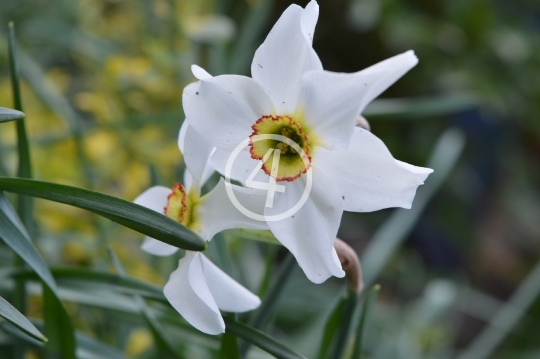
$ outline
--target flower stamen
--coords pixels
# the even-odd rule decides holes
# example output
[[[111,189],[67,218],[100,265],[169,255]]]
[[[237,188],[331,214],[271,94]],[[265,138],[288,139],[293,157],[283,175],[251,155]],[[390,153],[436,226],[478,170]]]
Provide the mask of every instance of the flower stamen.
[[[310,150],[310,140],[304,128],[290,116],[274,116],[270,115],[263,116],[252,126],[253,132],[250,138],[250,151],[252,159],[263,160],[266,154],[270,150],[280,150],[279,164],[276,172],[272,173],[272,166],[273,156],[267,157],[262,167],[263,171],[268,175],[276,178],[276,181],[293,181],[298,178],[309,169],[311,163]],[[283,141],[273,139],[256,139],[256,135],[276,135],[284,137]],[[291,141],[297,145],[297,146],[291,145]],[[301,149],[300,154],[298,150]]]

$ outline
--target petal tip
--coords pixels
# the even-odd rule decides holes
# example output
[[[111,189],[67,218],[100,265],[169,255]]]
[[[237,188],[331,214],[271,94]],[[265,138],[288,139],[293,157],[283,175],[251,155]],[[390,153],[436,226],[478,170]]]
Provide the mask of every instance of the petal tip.
[[[204,80],[212,77],[208,72],[201,67],[195,64],[194,63],[191,67],[192,74],[199,80]]]

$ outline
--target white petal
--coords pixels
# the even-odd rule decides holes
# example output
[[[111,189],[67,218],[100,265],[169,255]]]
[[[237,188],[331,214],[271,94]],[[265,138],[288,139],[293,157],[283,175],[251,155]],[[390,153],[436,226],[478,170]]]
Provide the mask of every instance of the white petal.
[[[341,195],[330,177],[317,168],[313,168],[313,185],[308,200],[295,214],[288,218],[278,221],[269,221],[268,225],[275,236],[295,257],[299,265],[310,280],[315,283],[321,283],[331,276],[341,277],[345,275],[342,269],[333,245],[339,227],[342,214],[342,200]],[[266,208],[265,212],[267,216],[281,214],[294,207],[299,200],[306,186],[306,174],[300,178],[285,184],[286,188],[284,193],[276,193],[273,208]]]
[[[140,205],[148,208],[160,213],[164,214],[164,209],[167,205],[168,197],[172,191],[171,189],[163,186],[155,186],[148,189],[138,196],[133,202]]]
[[[306,10],[296,5],[289,6],[278,20],[263,43],[256,51],[251,67],[252,77],[266,89],[272,98],[278,112],[283,114],[291,113],[295,110],[300,86],[301,77],[306,71],[322,70],[322,66],[308,39],[313,33],[318,14],[318,7],[316,3],[310,3]]]
[[[263,88],[255,81],[248,77],[233,75],[221,75],[190,84],[183,91],[183,107],[191,127],[207,140],[213,146],[231,151],[250,136],[252,132],[251,126],[262,116],[274,113],[272,101]]]
[[[318,19],[319,13],[319,4],[315,1],[310,1],[303,12],[301,16],[301,29],[310,46],[312,43],[316,24]]]
[[[196,65],[192,65],[191,68],[191,70],[193,74],[197,79],[202,80],[207,79],[213,77],[207,71],[200,67]]]
[[[359,114],[363,98],[369,91],[372,85],[376,83],[381,77],[381,73],[371,72],[367,73],[361,72],[350,74],[321,71],[314,71],[305,74],[302,79],[302,83],[298,106],[303,110],[307,120],[324,142],[325,147],[330,148],[336,147],[346,149],[350,140],[352,132]]]
[[[253,219],[239,211],[229,198],[225,186],[225,182],[222,177],[219,183],[206,195],[202,198],[198,207],[198,211],[197,215],[200,219],[200,236],[206,240],[211,240],[214,235],[223,230],[233,228],[268,229],[266,222]],[[264,207],[266,199],[266,191],[242,187],[231,185],[236,197],[243,207],[254,213],[262,215],[264,212]]]
[[[305,74],[302,79],[301,90],[298,102],[300,107],[304,110],[305,116],[316,132],[323,140],[328,148],[336,148],[346,149],[351,137],[352,131],[358,116],[369,102],[379,95],[417,63],[417,57],[410,51],[386,60],[359,72],[349,74],[324,71],[314,71]]]
[[[344,210],[356,212],[368,212],[391,207],[397,207],[410,208],[418,186],[422,184],[424,180],[433,170],[405,164],[394,159],[383,142],[370,132],[356,127],[348,150],[336,150],[330,151],[323,149],[318,149],[316,156],[318,166],[332,176],[341,189],[341,194],[344,198]]]
[[[174,254],[178,249],[178,248],[150,237],[145,237],[145,238],[141,247],[144,251],[153,255],[160,256],[168,256]]]
[[[420,181],[423,183],[425,180],[429,175],[429,174],[433,173],[433,170],[429,168],[420,167],[416,166],[397,160],[395,160],[398,165],[399,166],[406,170],[419,176]]]
[[[189,126],[189,121],[188,123],[187,119],[184,119],[179,133],[178,142],[178,146],[181,152],[183,153],[184,149],[185,139],[185,135],[187,130]]]
[[[187,251],[185,256],[179,262],[179,266],[175,271],[171,273],[170,277],[164,288],[164,295],[174,308],[192,325],[199,330],[205,333],[214,335],[223,333],[225,329],[225,325],[218,308],[208,287],[202,266],[201,258],[202,254],[193,252]]]
[[[243,312],[255,309],[259,306],[261,302],[258,296],[255,295],[230,277],[203,255],[200,255],[207,284],[219,309],[229,312]]]
[[[167,197],[173,192],[169,188],[162,186],[154,186],[145,191],[134,200],[134,203],[138,204],[163,214],[167,203]],[[157,256],[167,256],[176,252],[178,248],[146,236],[141,247],[144,251]]]
[[[360,71],[367,76],[374,73],[380,76],[375,82],[368,84],[369,89],[365,93],[362,98],[360,106],[360,114],[368,104],[382,93],[417,64],[418,60],[413,51],[409,49],[409,51],[382,61],[370,67]]]
[[[180,130],[179,139],[179,147],[183,154],[186,166],[190,173],[198,183],[203,184],[203,176],[207,167],[208,161],[214,147],[190,125],[187,119],[186,119]]]
[[[232,162],[231,173],[228,174],[230,178],[244,184],[246,180],[255,169],[259,161],[252,158],[250,153],[247,149],[243,151],[239,152]],[[217,148],[210,158],[210,162],[212,166],[216,171],[225,176],[227,162],[234,152],[231,152],[218,149]]]

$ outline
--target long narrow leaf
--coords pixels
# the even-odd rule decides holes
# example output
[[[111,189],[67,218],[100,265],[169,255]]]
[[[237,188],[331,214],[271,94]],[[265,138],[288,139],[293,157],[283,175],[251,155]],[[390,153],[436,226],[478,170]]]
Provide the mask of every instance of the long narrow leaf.
[[[460,359],[483,359],[492,357],[496,349],[525,315],[530,306],[534,304],[537,299],[540,295],[540,261],[539,261],[508,301],[490,321],[486,327],[457,358]]]
[[[45,333],[49,340],[47,344],[47,353],[51,358],[60,357],[67,359],[76,359],[75,354],[75,344],[74,333],[68,313],[59,298],[56,284],[48,268],[32,243],[24,227],[18,218],[13,208],[3,193],[0,191],[0,238],[27,264],[32,268],[42,281],[43,284],[44,310],[46,322]]]
[[[0,123],[15,120],[21,119],[25,116],[24,113],[19,111],[6,108],[0,107]]]
[[[14,24],[10,21],[8,38],[9,48],[9,57],[11,81],[14,101],[14,108],[19,111],[23,111],[22,106],[22,100],[20,90],[19,72],[17,58],[15,34]],[[28,178],[32,178],[30,150],[26,128],[25,119],[21,118],[16,124],[19,161],[18,171],[17,173],[19,177]],[[19,206],[18,211],[22,221],[26,228],[31,228],[32,224],[32,198],[20,195],[19,198]]]
[[[342,359],[345,354],[351,337],[353,320],[354,320],[359,300],[359,294],[353,291],[348,291],[343,307],[343,312],[341,316],[340,324],[337,330],[335,341],[333,347],[333,354],[329,357],[332,359]]]
[[[259,309],[255,312],[253,317],[251,317],[250,324],[257,329],[264,330],[273,318],[279,302],[284,292],[287,285],[290,281],[295,270],[297,268],[296,261],[293,255],[289,253],[282,266],[280,273],[265,297]],[[242,355],[245,355],[249,349],[249,343],[244,343],[241,348]]]
[[[20,256],[48,286],[56,289],[56,285],[52,275],[35,247],[32,243],[27,232],[17,216],[13,208],[4,193],[0,192],[0,237],[16,254]]]
[[[345,297],[341,297],[332,311],[329,316],[326,322],[321,341],[318,358],[323,359],[327,358],[332,342],[335,333],[338,328],[341,318],[343,314],[343,310],[346,299]]]
[[[163,329],[160,324],[156,319],[153,313],[149,309],[144,300],[140,295],[135,294],[133,297],[136,304],[149,329],[152,333],[156,344],[160,352],[162,357],[173,357],[177,356],[177,353],[165,335]],[[108,247],[108,253],[119,276],[123,278],[127,276],[124,271],[119,260],[111,247]]]
[[[115,359],[125,359],[125,356],[119,350],[101,342],[90,336],[81,332],[76,332],[75,336],[77,341],[77,359],[94,359],[98,358]],[[20,334],[13,326],[6,323],[0,323],[0,329],[9,334],[24,341],[29,344],[39,348],[44,347],[43,343],[35,340],[25,335]],[[41,321],[33,320],[36,327],[42,329],[44,324]]]
[[[54,278],[59,285],[64,284],[74,283],[90,287],[100,287],[106,290],[124,292],[130,294],[138,294],[146,297],[150,296],[154,299],[159,299],[162,301],[166,301],[163,295],[161,287],[130,277],[121,277],[115,274],[104,272],[100,272],[77,268],[49,268]],[[33,272],[26,270],[19,270],[7,274],[15,278],[23,278],[29,280],[33,280],[38,279],[37,275]]]
[[[4,298],[0,297],[0,316],[8,321],[33,338],[42,342],[47,342],[48,339],[22,314],[18,311],[8,302]]]
[[[76,342],[74,336],[74,330],[69,316],[64,305],[59,299],[56,293],[52,291],[49,287],[43,284],[44,314],[44,320],[45,322],[44,331],[49,339],[47,346],[47,359],[54,359],[58,358],[69,359],[76,359],[75,353],[76,351]]]
[[[18,67],[14,23],[11,21],[8,26],[8,55],[9,59],[11,83],[15,109],[22,112],[22,99],[20,90],[19,71]],[[24,117],[16,122],[18,160],[19,160],[17,173],[19,177],[31,178],[31,168],[30,150],[25,123],[25,119]],[[33,203],[31,197],[20,195],[18,198],[18,212],[24,226],[31,231],[33,225],[32,221]],[[26,300],[25,285],[24,281],[17,281],[14,292],[14,305],[25,314],[26,308]],[[20,257],[15,257],[15,264],[22,265],[22,261]],[[22,357],[18,353],[16,357]]]
[[[377,284],[370,289],[369,293],[365,301],[359,323],[356,332],[356,338],[352,355],[350,359],[361,359],[363,354],[363,346],[364,336],[367,320],[374,302],[375,302],[381,287]]]
[[[363,113],[364,116],[370,119],[376,118],[379,119],[397,119],[401,120],[412,119],[432,118],[435,116],[442,116],[452,114],[472,109],[478,106],[478,99],[473,96],[465,94],[456,94],[454,95],[447,95],[439,97],[427,98],[386,99],[378,99],[369,104]]]
[[[204,250],[207,245],[199,236],[177,222],[157,212],[131,202],[115,197],[91,190],[70,186],[40,181],[17,178],[0,177],[0,190],[32,196],[70,205],[88,210],[134,230],[180,248],[197,251]]]
[[[249,342],[279,359],[306,359],[305,357],[284,346],[284,345],[276,341],[272,338],[264,333],[256,329],[226,317],[224,319],[226,326],[226,332],[230,333]]]

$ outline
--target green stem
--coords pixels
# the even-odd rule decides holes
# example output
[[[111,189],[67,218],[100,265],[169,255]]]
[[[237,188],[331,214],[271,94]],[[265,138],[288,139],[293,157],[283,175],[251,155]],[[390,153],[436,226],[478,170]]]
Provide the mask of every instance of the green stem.
[[[20,89],[19,71],[18,66],[16,50],[16,44],[14,24],[11,21],[8,26],[8,45],[10,73],[14,103],[14,108],[19,111],[23,111]],[[17,173],[19,177],[31,178],[31,164],[29,144],[25,123],[25,117],[16,121],[17,141],[17,147],[19,158],[18,170]],[[24,195],[18,195],[18,213],[23,224],[30,233],[32,233],[32,198]],[[20,312],[24,314],[27,306],[25,282],[23,278],[15,281],[14,300],[14,305]],[[17,255],[14,262],[15,267],[24,267],[24,261]],[[17,353],[16,357],[22,357],[22,353]]]

